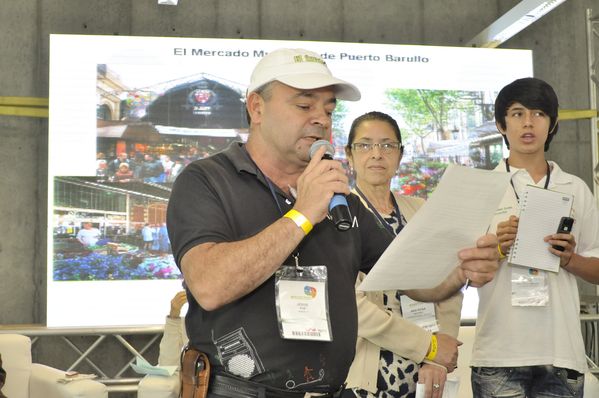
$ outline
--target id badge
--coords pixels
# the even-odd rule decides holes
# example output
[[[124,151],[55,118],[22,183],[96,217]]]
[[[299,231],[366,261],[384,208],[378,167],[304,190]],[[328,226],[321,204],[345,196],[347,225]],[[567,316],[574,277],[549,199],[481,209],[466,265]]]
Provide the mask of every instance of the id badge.
[[[403,318],[408,320],[416,324],[426,330],[433,333],[439,331],[439,328],[435,314],[434,303],[427,303],[416,301],[404,294],[400,296],[402,314]]]
[[[512,266],[511,273],[511,287],[512,285],[511,300],[512,306],[546,306],[549,301],[549,291],[546,271],[532,268]]]
[[[315,266],[305,267],[283,266],[275,273],[275,293],[278,324],[281,337],[285,339],[326,341],[332,341],[332,337],[328,303],[328,282],[326,266]]]

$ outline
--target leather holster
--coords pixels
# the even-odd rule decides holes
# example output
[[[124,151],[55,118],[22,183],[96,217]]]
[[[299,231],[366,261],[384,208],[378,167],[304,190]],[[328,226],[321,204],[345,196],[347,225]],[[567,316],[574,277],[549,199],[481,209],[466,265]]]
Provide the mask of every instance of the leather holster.
[[[207,394],[210,377],[210,364],[206,354],[188,345],[183,350],[181,354],[181,364],[180,379],[181,383],[180,398],[205,398]]]

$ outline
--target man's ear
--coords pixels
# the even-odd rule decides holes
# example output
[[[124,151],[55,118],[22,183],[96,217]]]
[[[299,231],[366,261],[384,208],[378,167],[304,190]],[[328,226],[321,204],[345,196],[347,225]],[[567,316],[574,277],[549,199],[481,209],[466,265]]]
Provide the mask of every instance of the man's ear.
[[[250,116],[252,123],[259,123],[261,119],[262,111],[263,113],[264,99],[260,95],[255,92],[251,92],[247,98],[246,104],[247,110]]]

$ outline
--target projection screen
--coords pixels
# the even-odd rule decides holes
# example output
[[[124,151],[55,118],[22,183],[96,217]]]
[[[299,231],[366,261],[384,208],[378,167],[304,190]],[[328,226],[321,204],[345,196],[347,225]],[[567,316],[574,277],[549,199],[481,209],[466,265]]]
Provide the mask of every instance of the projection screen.
[[[351,120],[372,109],[389,113],[399,121],[405,147],[403,163],[391,187],[402,194],[426,197],[432,191],[448,162],[490,169],[504,156],[503,144],[493,122],[493,102],[499,89],[514,79],[533,75],[532,54],[529,50],[485,49],[349,43],[146,37],[50,35],[50,77],[47,326],[105,326],[162,324],[171,298],[181,287],[181,276],[173,261],[165,225],[165,210],[173,180],[188,163],[220,151],[233,142],[247,140],[248,126],[245,116],[245,93],[254,64],[266,53],[280,47],[304,48],[320,53],[336,76],[356,84],[363,94],[360,102],[339,102],[335,114],[332,141],[341,160]],[[468,289],[462,316],[475,318],[477,301],[475,289]]]

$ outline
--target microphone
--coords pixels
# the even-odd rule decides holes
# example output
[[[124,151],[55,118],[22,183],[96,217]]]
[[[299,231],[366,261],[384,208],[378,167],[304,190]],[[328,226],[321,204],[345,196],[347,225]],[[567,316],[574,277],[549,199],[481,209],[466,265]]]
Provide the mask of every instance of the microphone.
[[[345,195],[337,193],[335,193],[331,199],[329,206],[329,213],[331,216],[333,222],[339,231],[345,231],[351,228],[352,224],[352,218]],[[310,159],[318,149],[323,146],[326,148],[326,151],[322,158],[332,160],[335,151],[333,145],[329,142],[325,140],[318,140],[312,144],[309,151]]]

